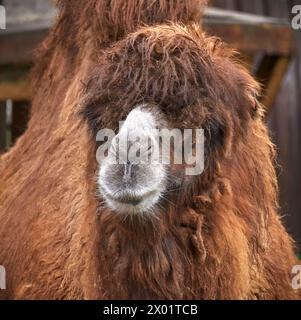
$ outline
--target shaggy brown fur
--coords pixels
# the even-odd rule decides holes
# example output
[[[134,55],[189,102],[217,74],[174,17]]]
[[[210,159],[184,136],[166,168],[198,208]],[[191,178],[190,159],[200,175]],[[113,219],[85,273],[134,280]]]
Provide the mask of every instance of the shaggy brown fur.
[[[178,299],[275,299],[296,298],[298,294],[291,289],[291,268],[295,263],[292,241],[285,231],[278,214],[277,185],[273,164],[274,148],[269,139],[261,118],[261,109],[256,100],[258,85],[233,57],[233,53],[213,38],[206,37],[197,25],[184,27],[178,24],[167,24],[145,27],[128,34],[141,24],[154,24],[174,19],[187,24],[200,17],[196,13],[202,1],[153,1],[149,0],[62,2],[59,20],[40,52],[40,60],[35,72],[36,95],[33,104],[32,117],[27,131],[12,150],[0,159],[0,263],[7,268],[8,288],[5,298],[72,299],[157,298]],[[181,190],[171,191],[154,218],[144,220],[134,217],[121,217],[101,206],[96,187],[95,131],[102,127],[116,128],[119,120],[125,117],[140,101],[158,105],[165,114],[171,127],[186,128],[206,128],[206,170],[202,176],[189,179],[183,177],[183,168],[172,168],[170,174],[183,178]],[[97,31],[100,25],[111,27],[117,28],[108,35]],[[119,16],[118,6],[125,7],[128,19],[124,20]],[[113,5],[101,19],[100,6]],[[69,3],[80,3],[81,7],[70,7]],[[145,12],[146,5],[154,5]]]

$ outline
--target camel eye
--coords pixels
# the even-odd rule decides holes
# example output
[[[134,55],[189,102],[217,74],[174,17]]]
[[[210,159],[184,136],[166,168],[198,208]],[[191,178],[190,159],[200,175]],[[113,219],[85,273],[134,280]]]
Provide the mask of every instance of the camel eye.
[[[207,142],[207,146],[211,148],[214,147],[221,147],[224,145],[226,128],[222,125],[219,123],[215,122],[211,122],[210,124],[205,127],[205,135]]]

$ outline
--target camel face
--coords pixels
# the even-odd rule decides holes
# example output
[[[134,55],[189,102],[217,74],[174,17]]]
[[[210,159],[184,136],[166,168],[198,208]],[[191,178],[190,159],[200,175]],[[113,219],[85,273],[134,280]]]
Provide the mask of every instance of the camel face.
[[[113,139],[109,148],[108,156],[100,164],[99,176],[98,183],[100,192],[105,201],[107,206],[114,211],[124,214],[135,214],[151,212],[159,201],[165,191],[166,181],[166,171],[162,162],[160,162],[160,155],[154,151],[159,149],[158,128],[163,124],[163,117],[155,106],[150,109],[146,106],[139,106],[129,113],[118,133]]]
[[[109,154],[121,156],[122,163],[115,163],[109,156],[99,161],[98,183],[97,188],[101,193],[100,201],[104,200],[106,206],[114,212],[125,214],[154,212],[164,214],[175,207],[190,206],[195,196],[210,189],[214,183],[216,168],[231,155],[234,140],[245,134],[251,122],[255,120],[253,103],[250,99],[251,94],[257,90],[257,84],[243,71],[237,73],[231,70],[237,67],[231,63],[225,65],[225,60],[219,57],[222,51],[215,44],[215,39],[206,39],[197,26],[186,28],[176,25],[163,25],[141,29],[118,42],[103,53],[88,69],[83,92],[82,113],[89,124],[90,129],[94,137],[99,130],[108,129],[113,132],[114,138],[108,148]],[[156,128],[180,131],[174,140],[181,142],[179,150],[169,162],[159,163],[154,159],[149,163],[136,163],[137,158],[128,162],[128,155],[135,155],[140,147],[142,158],[154,155],[149,145],[158,146],[157,134],[153,132]],[[225,83],[229,83],[229,75],[232,71],[234,79],[243,84],[243,94],[238,93],[233,95],[231,90],[224,91]],[[195,139],[185,151],[185,132],[190,130]],[[125,145],[117,152],[118,140],[125,141]],[[115,137],[117,125],[124,120],[123,125]],[[196,166],[196,170],[187,172],[189,166]],[[195,133],[203,129],[203,138]],[[190,154],[190,159],[182,159],[183,155]],[[163,158],[174,150],[162,154]],[[194,159],[196,154],[202,159]],[[181,161],[177,161],[180,155]]]

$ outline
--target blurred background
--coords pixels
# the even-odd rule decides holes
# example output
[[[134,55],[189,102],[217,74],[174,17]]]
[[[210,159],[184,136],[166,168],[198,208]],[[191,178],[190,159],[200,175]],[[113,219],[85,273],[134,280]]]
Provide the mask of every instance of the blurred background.
[[[297,14],[292,14],[292,8],[297,5],[301,5],[301,0],[211,0],[210,6],[206,12],[204,23],[206,31],[210,34],[220,37],[226,42],[241,52],[243,59],[253,74],[262,84],[264,88],[262,102],[266,107],[266,120],[270,129],[272,138],[277,147],[278,153],[281,213],[283,214],[288,230],[297,242],[300,254],[301,242],[301,108],[301,29],[295,30],[292,26],[292,19]],[[0,0],[0,4],[6,8],[6,30],[0,30],[0,154],[10,149],[18,138],[26,129],[30,111],[30,102],[32,95],[29,78],[30,70],[34,62],[33,51],[46,36],[56,14],[52,0]]]

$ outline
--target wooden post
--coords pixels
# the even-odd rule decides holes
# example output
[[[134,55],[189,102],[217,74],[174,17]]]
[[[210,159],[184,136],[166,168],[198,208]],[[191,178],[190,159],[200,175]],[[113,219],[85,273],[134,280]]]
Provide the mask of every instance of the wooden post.
[[[266,106],[267,112],[269,112],[273,106],[286,74],[291,60],[290,57],[279,57],[271,73],[270,79],[266,87],[265,91],[265,95],[263,99],[263,105]]]
[[[6,149],[6,102],[0,101],[0,153]]]
[[[28,122],[29,118],[29,109],[30,111],[29,104],[31,104],[27,101],[14,101],[13,104],[12,122],[11,126],[12,144],[14,144],[17,139],[24,133],[27,127]]]
[[[263,84],[264,90],[261,102],[265,107],[268,115],[276,99],[282,83],[291,61],[291,56],[266,55],[262,55],[261,59],[253,71],[257,79]]]

